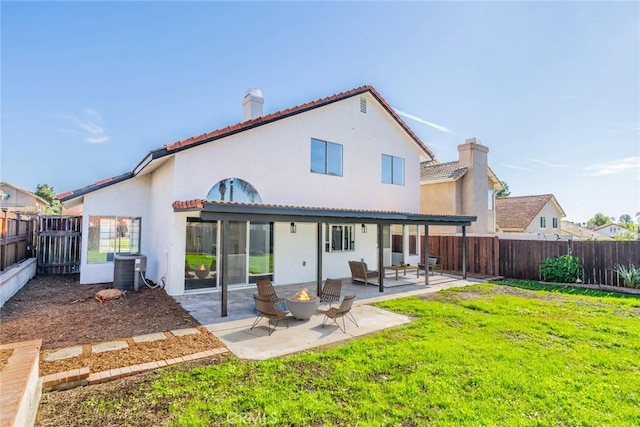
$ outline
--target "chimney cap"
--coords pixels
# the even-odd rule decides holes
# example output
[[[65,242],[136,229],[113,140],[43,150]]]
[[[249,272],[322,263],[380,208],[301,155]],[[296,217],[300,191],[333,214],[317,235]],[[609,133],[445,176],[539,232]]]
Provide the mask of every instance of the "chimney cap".
[[[256,97],[263,98],[263,94],[261,90],[257,88],[251,88],[247,90],[247,91],[244,98],[246,98],[252,96]]]

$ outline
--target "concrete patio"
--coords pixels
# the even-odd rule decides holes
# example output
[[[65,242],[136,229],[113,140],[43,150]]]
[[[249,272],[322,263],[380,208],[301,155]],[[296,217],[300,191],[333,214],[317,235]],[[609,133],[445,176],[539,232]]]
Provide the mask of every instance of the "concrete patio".
[[[252,296],[256,291],[255,285],[241,289],[228,290],[228,317],[220,317],[220,292],[213,292],[183,295],[175,298],[191,315],[225,343],[229,350],[239,358],[261,360],[287,355],[312,348],[327,345],[346,340],[410,322],[410,317],[371,306],[370,303],[390,299],[436,292],[443,289],[467,286],[481,281],[473,279],[464,280],[459,277],[447,275],[430,275],[430,285],[424,286],[424,275],[419,278],[409,272],[406,277],[401,276],[397,281],[391,277],[385,277],[385,291],[380,293],[377,285],[352,284],[350,278],[343,278],[342,295],[356,294],[356,298],[351,312],[358,323],[358,328],[347,318],[345,334],[330,320],[322,327],[324,316],[320,311],[308,320],[299,320],[289,316],[288,327],[282,321],[273,333],[268,336],[267,319],[262,319],[254,329],[250,329],[256,317],[255,306]],[[274,286],[278,295],[286,298],[305,287],[315,294],[316,282],[311,283],[281,286]],[[324,310],[329,306],[321,303],[320,310]]]

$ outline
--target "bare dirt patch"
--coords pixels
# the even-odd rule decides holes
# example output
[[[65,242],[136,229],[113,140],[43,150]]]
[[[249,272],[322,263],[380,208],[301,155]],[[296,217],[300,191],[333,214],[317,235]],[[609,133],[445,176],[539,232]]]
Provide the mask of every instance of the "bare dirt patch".
[[[151,289],[146,287],[138,292],[130,291],[122,298],[100,302],[93,297],[100,290],[110,288],[111,283],[96,285],[80,285],[77,275],[61,276],[37,276],[32,279],[0,309],[0,344],[42,339],[42,356],[56,349],[74,346],[83,346],[83,354],[77,357],[54,362],[46,362],[41,358],[41,375],[85,367],[89,367],[94,372],[187,355],[210,349],[224,347],[223,343],[204,328],[161,288]],[[90,351],[92,344],[123,339],[129,344],[127,349],[95,354]],[[146,343],[133,343],[132,336],[164,332],[167,339]],[[169,334],[170,330],[199,327],[199,334],[179,337]]]

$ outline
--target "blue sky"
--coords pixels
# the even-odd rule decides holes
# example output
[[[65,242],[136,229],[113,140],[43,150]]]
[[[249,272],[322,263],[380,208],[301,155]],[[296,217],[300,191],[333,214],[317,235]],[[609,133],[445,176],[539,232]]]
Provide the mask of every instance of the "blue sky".
[[[457,145],[474,136],[490,148],[489,164],[515,195],[554,193],[570,220],[586,221],[598,211],[615,217],[640,211],[640,3],[634,2],[324,2],[1,2],[1,179],[34,192],[36,184],[50,184],[58,193],[78,188],[131,170],[151,148],[241,121],[241,99],[248,88],[259,87],[265,95],[265,114],[366,84],[373,85],[443,162],[457,160]]]

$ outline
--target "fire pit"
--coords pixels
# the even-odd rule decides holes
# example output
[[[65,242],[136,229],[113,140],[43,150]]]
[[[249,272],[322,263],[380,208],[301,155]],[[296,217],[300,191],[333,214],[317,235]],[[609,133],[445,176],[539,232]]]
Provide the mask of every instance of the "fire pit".
[[[292,297],[287,299],[287,308],[294,317],[301,320],[309,320],[312,314],[316,313],[319,303],[318,297],[310,295],[308,289],[303,288]]]
[[[204,279],[208,276],[209,272],[209,268],[206,265],[202,264],[194,270],[194,272],[199,279]]]

